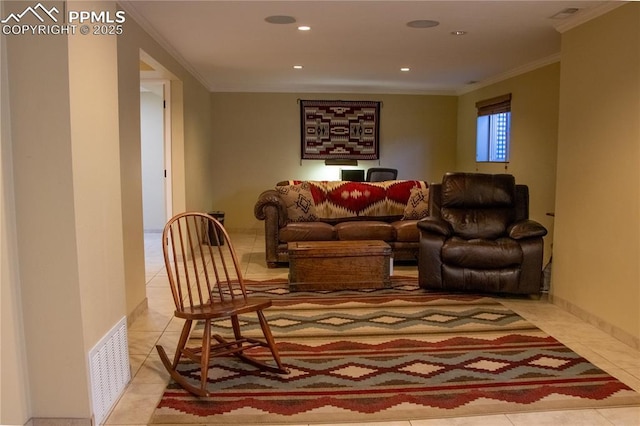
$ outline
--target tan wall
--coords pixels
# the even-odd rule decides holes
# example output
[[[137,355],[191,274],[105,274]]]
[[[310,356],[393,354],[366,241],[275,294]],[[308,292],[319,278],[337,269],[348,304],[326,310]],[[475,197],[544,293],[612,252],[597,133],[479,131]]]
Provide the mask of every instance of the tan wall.
[[[125,314],[124,263],[122,226],[121,185],[119,177],[120,159],[118,116],[117,46],[114,37],[88,36],[69,38],[69,88],[71,123],[73,186],[75,194],[74,209],[77,233],[77,250],[85,340],[85,349],[87,353]],[[95,2],[90,6],[82,2],[79,7],[97,10],[109,10],[110,3]],[[87,99],[94,99],[95,107],[87,108]]]
[[[640,343],[640,173],[640,3],[632,3],[620,7],[605,15],[562,34],[562,59],[556,215],[556,230],[554,243],[553,300],[570,304],[568,308],[591,315],[593,322],[609,324],[615,336]]]
[[[176,116],[174,169],[177,174],[174,202],[179,209],[200,208],[210,203],[210,168],[198,167],[186,171],[185,162],[209,157],[211,133],[208,92],[128,17],[122,37],[98,36],[19,36],[5,38],[7,65],[3,64],[3,93],[8,92],[10,113],[2,112],[3,144],[11,143],[12,152],[3,148],[3,161],[11,161],[12,176],[2,179],[3,195],[15,195],[15,203],[0,206],[3,229],[14,227],[16,234],[0,231],[0,250],[13,250],[16,258],[4,257],[1,271],[3,304],[12,302],[11,309],[3,309],[2,350],[1,424],[25,424],[31,417],[83,419],[88,425],[91,414],[87,352],[121,319],[145,303],[145,290],[140,179],[139,70],[140,48],[148,50],[178,78],[173,85]],[[116,10],[113,2],[70,2],[66,5],[81,10]],[[3,11],[23,11],[25,2],[3,4]],[[8,351],[16,341],[25,344]],[[5,366],[16,374],[5,374]]]
[[[13,171],[13,156],[9,107],[9,82],[8,78],[6,37],[0,36],[0,59],[0,373],[0,424],[24,424],[28,419],[30,414],[29,385],[24,328],[22,317],[22,298],[20,289],[19,266],[17,254],[16,216]],[[5,16],[5,3],[0,1],[0,16]]]
[[[22,35],[7,39],[13,172],[19,275],[16,279],[21,299],[15,313],[24,323],[23,329],[26,352],[22,365],[29,384],[29,417],[79,418],[88,422],[91,417],[87,353],[125,314],[120,183],[118,179],[119,161],[117,101],[116,42],[113,37],[68,37],[33,35]],[[74,3],[73,7],[112,10],[113,3]],[[16,10],[24,10],[24,2],[10,5]],[[16,320],[15,331],[20,332],[20,320]],[[64,383],[65,392],[60,392],[60,383]]]
[[[551,244],[553,240],[554,220],[545,213],[555,211],[555,181],[558,117],[560,63],[556,63],[465,94],[459,97],[458,121],[457,169],[461,171],[474,171],[490,173],[509,173],[514,175],[518,183],[528,184],[530,193],[530,217],[540,222],[549,230],[549,234],[545,239],[545,265],[551,253]],[[511,142],[510,161],[506,169],[504,163],[476,163],[476,122],[477,114],[475,102],[512,92]]]
[[[260,192],[273,187],[278,181],[290,179],[339,179],[339,166],[325,166],[322,160],[300,160],[300,109],[297,99],[327,99],[376,100],[382,102],[380,128],[380,166],[400,169],[398,179],[421,179],[429,181],[439,180],[444,172],[453,168],[455,164],[456,118],[457,101],[455,96],[363,95],[341,94],[326,94],[212,93],[213,155],[211,164],[214,180],[214,199],[209,208],[226,211],[225,225],[231,228],[261,228],[265,225],[253,217],[253,208]],[[360,161],[358,168],[366,168],[378,165],[378,161]]]
[[[123,34],[118,37],[118,67],[120,135],[122,196],[123,222],[125,257],[127,314],[131,314],[144,305],[146,298],[144,263],[140,128],[140,74],[139,67],[141,51],[147,54],[168,71],[171,76],[172,146],[172,185],[173,214],[189,209],[204,210],[211,204],[212,185],[210,162],[211,154],[210,95],[208,90],[203,86],[140,27],[133,18],[128,17]]]

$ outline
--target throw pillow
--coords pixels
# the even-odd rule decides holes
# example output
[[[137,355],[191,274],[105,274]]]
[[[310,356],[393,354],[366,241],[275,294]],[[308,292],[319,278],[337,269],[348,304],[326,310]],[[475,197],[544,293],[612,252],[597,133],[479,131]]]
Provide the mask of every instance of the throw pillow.
[[[428,206],[429,188],[423,188],[415,187],[411,189],[409,199],[405,208],[403,219],[409,220],[414,219],[422,219],[428,215]]]
[[[295,185],[277,186],[276,189],[280,194],[285,203],[287,210],[288,220],[291,222],[298,222],[313,221],[317,220],[315,205],[310,189],[310,185],[306,182]]]

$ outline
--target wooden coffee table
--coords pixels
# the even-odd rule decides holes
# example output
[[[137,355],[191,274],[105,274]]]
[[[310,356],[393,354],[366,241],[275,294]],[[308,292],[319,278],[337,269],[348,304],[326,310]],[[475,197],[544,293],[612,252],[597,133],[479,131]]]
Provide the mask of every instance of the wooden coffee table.
[[[390,274],[391,247],[383,241],[371,240],[355,240],[353,241],[322,241],[294,242],[288,244],[289,260],[289,286],[292,291],[309,290],[325,290],[391,287]]]

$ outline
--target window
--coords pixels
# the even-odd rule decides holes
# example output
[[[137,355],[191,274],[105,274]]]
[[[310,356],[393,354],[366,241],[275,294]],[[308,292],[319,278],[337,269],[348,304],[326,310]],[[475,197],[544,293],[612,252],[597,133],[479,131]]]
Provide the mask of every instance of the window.
[[[507,94],[502,96],[478,102],[476,106],[478,113],[477,119],[476,162],[508,162],[509,158],[511,102],[511,94]]]

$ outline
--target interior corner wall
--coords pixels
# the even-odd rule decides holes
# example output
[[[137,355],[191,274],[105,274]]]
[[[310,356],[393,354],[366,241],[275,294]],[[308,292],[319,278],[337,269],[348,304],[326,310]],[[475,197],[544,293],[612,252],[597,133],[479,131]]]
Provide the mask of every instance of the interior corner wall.
[[[211,120],[214,136],[212,143],[214,150],[210,165],[215,189],[213,202],[208,208],[225,212],[225,226],[234,229],[263,229],[264,224],[253,216],[254,205],[261,192],[274,187],[277,182],[290,179],[340,180],[340,166],[325,166],[323,160],[301,160],[300,99],[337,99],[381,101],[380,122],[380,160],[359,161],[358,168],[366,169],[377,165],[399,169],[398,179],[417,179],[429,182],[440,180],[444,172],[454,168],[455,160],[457,96],[367,94],[251,93],[216,93],[211,94],[212,109]]]
[[[120,134],[122,198],[127,310],[129,316],[146,303],[144,260],[141,159],[140,124],[140,52],[143,51],[159,63],[171,74],[172,150],[172,197],[174,214],[189,209],[205,210],[210,205],[214,188],[211,178],[211,170],[202,166],[203,162],[209,162],[212,147],[211,136],[209,91],[146,32],[131,16],[127,15],[123,32],[117,39],[118,59],[118,83]]]
[[[550,231],[545,239],[545,265],[551,256],[554,227],[553,217],[546,214],[555,211],[555,187],[557,156],[559,96],[560,90],[560,63],[554,63],[543,67],[474,91],[461,95],[458,104],[458,122],[457,167],[458,171],[490,173],[509,173],[514,175],[517,183],[528,184],[530,194],[530,217],[544,225]],[[512,93],[511,112],[511,127],[510,160],[506,168],[504,163],[476,163],[476,127],[477,111],[475,105],[478,101],[502,95]]]
[[[22,318],[22,299],[20,290],[19,265],[16,254],[17,250],[15,206],[11,138],[11,129],[9,105],[9,84],[8,80],[5,37],[0,35],[0,211],[0,372],[0,424],[6,425],[11,424],[21,425],[26,423],[30,416],[29,381],[26,353],[24,328]],[[0,16],[5,16],[4,5],[0,2]]]
[[[7,38],[7,50],[13,158],[17,246],[17,253],[22,304],[16,313],[23,318],[26,353],[26,368],[28,372],[31,408],[30,417],[75,418],[89,419],[88,377],[80,294],[77,235],[74,205],[70,110],[68,42],[66,37],[34,35],[21,35]],[[16,2],[13,10],[22,11],[24,3]],[[65,392],[60,392],[60,383],[65,383]],[[45,205],[47,214],[42,214]]]
[[[632,2],[619,7],[608,13],[562,34],[562,56],[556,211],[552,289],[553,300],[586,317],[620,339],[640,347],[640,152],[640,3]]]
[[[68,37],[69,88],[74,202],[73,211],[75,219],[78,267],[85,348],[87,354],[126,314],[125,305],[124,252],[123,248],[120,167],[118,100],[117,47],[116,38],[97,35]],[[84,2],[68,2],[68,6],[83,10],[108,11],[115,12],[115,3],[98,1]]]

